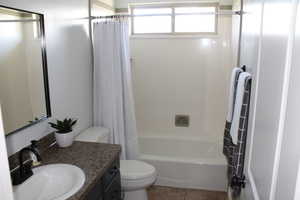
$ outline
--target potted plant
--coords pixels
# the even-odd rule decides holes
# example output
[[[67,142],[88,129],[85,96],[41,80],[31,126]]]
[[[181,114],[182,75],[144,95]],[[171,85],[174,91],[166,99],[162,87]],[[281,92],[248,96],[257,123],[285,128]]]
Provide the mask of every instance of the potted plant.
[[[73,127],[77,122],[77,120],[65,118],[64,120],[56,120],[56,123],[49,122],[50,126],[55,129],[56,129],[55,135],[57,143],[59,147],[68,147],[72,145],[74,138]]]

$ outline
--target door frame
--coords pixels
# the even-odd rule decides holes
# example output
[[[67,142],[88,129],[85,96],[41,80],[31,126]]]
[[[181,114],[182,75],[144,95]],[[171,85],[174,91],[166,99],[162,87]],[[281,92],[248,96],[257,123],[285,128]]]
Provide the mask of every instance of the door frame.
[[[1,199],[9,200],[13,200],[13,193],[11,181],[10,172],[9,167],[7,150],[6,146],[5,133],[4,131],[2,118],[1,105],[0,106],[0,164],[1,168],[0,173],[0,189]]]

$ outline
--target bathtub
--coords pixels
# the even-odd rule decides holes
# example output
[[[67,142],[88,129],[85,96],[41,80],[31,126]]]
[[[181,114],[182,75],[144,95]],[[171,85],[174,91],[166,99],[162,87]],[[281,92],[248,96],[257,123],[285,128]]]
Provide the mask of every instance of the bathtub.
[[[221,144],[217,144],[217,142],[204,141],[197,138],[187,138],[167,136],[139,136],[140,155],[140,159],[151,164],[156,167],[158,173],[158,177],[155,183],[157,185],[184,188],[188,188],[223,191],[226,191],[227,187],[226,168],[226,161],[221,152]]]

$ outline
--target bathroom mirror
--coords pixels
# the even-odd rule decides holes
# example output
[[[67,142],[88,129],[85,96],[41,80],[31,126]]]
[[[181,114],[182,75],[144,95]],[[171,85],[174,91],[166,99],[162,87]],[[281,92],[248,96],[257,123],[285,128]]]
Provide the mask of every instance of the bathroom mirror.
[[[2,109],[3,120],[5,135],[13,133],[37,123],[51,116],[47,70],[46,49],[44,39],[44,19],[42,14],[35,13],[18,9],[10,8],[4,6],[0,6],[0,101]]]

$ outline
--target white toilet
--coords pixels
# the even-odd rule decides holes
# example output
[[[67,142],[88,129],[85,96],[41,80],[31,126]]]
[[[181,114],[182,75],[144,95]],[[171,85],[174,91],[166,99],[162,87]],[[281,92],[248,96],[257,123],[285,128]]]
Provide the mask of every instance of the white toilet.
[[[125,192],[125,200],[148,200],[147,195],[146,188],[153,184],[157,176],[155,168],[153,166],[146,163],[142,161],[134,160],[121,160],[120,166],[121,176],[121,183],[122,187]]]
[[[149,186],[153,184],[157,176],[156,170],[153,166],[142,161],[134,160],[121,160],[120,163],[121,180],[122,188],[125,192],[125,200],[148,200],[146,189]],[[107,143],[109,142],[109,133],[108,129],[101,127],[91,127],[83,132],[77,136],[75,140],[80,141],[92,142]]]

